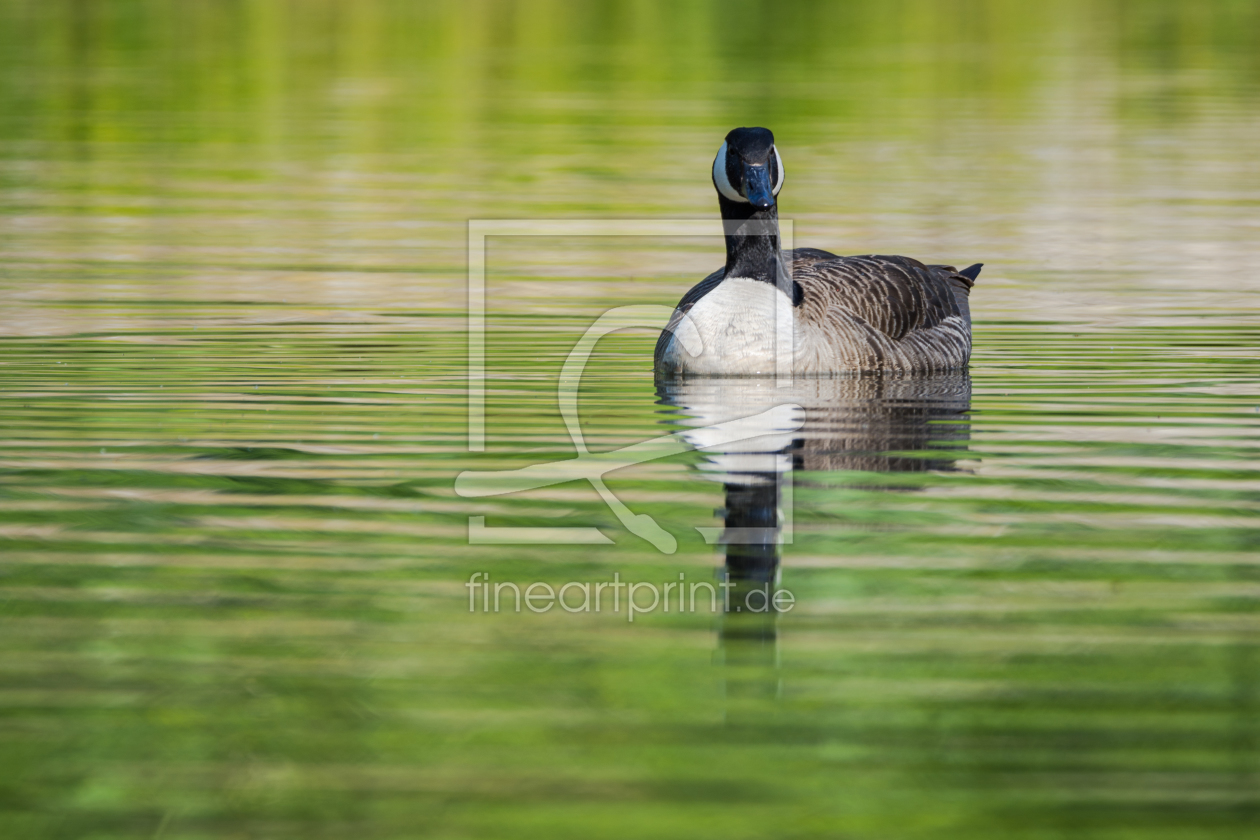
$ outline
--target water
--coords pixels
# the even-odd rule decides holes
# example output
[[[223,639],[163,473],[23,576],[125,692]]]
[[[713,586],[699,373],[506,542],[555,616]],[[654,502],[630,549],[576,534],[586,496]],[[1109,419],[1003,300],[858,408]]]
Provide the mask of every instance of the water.
[[[0,12],[0,820],[9,837],[1246,837],[1260,824],[1260,494],[1260,331],[1257,11],[1252,3],[888,3],[880,5],[361,3],[7,3]],[[864,380],[797,384],[791,395],[804,409],[741,450],[678,453],[608,474],[608,490],[677,540],[672,554],[633,534],[586,482],[488,498],[457,495],[456,476],[574,458],[555,390],[569,348],[609,306],[672,303],[721,261],[721,241],[705,237],[491,237],[487,250],[486,449],[468,451],[466,253],[468,219],[713,219],[717,210],[706,170],[725,130],[743,123],[773,127],[789,173],[781,204],[799,245],[986,265],[972,297],[977,339],[970,376],[935,382]],[[649,368],[653,334],[634,329],[602,340],[583,375],[578,410],[586,446],[600,454],[670,434],[695,446],[701,424],[766,400],[749,384],[657,393]],[[714,581],[727,556],[745,582],[774,578],[796,598],[788,613],[469,612],[469,576],[517,583]],[[492,528],[598,528],[613,545],[469,545],[470,516]],[[722,546],[724,523],[752,537]]]

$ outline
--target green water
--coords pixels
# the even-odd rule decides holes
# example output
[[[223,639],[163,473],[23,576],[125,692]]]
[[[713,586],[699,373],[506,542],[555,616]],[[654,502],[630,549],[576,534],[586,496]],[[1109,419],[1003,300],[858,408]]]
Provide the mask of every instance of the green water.
[[[0,835],[15,838],[1244,838],[1260,832],[1260,157],[1260,12],[1253,2],[965,2],[757,3],[11,2],[0,3]],[[677,539],[670,555],[631,533],[585,481],[478,499],[455,493],[460,472],[512,469],[575,456],[555,398],[560,368],[579,335],[609,306],[672,303],[722,259],[721,240],[704,237],[491,237],[486,254],[486,448],[468,451],[467,222],[471,219],[714,219],[717,209],[707,169],[726,130],[745,123],[771,126],[788,171],[780,206],[800,245],[986,266],[971,299],[977,327],[971,377],[927,393],[884,382],[817,399],[811,422],[758,486],[791,480],[791,542],[780,545],[779,581],[797,600],[781,615],[470,612],[465,584],[475,571],[497,582],[713,581],[724,559],[696,528],[719,529],[733,508],[720,454],[685,452],[609,474],[608,489]],[[603,339],[584,374],[578,407],[587,446],[599,453],[696,426],[709,394],[657,395],[649,365],[654,334],[638,329]],[[599,528],[612,545],[469,545],[470,516],[493,528]]]

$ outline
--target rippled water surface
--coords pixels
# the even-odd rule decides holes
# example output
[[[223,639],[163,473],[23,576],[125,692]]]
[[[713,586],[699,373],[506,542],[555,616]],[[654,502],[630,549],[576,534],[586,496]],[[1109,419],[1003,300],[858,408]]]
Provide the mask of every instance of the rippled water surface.
[[[1260,159],[1260,21],[1254,3],[645,3],[17,2],[0,6],[0,826],[4,837],[1243,838],[1260,830]],[[677,542],[668,554],[633,532],[584,480],[491,497],[457,494],[456,475],[509,470],[576,456],[556,399],[561,367],[578,338],[610,306],[672,303],[723,259],[721,240],[702,236],[491,236],[486,249],[486,448],[469,451],[466,256],[469,219],[715,219],[708,167],[725,131],[743,123],[773,127],[789,176],[780,202],[798,245],[986,266],[971,298],[976,324],[971,374],[924,381],[864,379],[794,385],[795,413],[770,417],[760,444],[709,448],[702,426],[775,405],[763,386],[725,382],[657,392],[650,366],[653,333],[635,329],[603,338],[584,373],[577,407],[585,443],[597,455],[670,434],[681,451],[607,474],[608,491]],[[714,581],[724,565],[778,580],[796,599],[791,611],[769,614],[469,611],[469,575],[505,583]],[[610,544],[469,542],[480,528],[596,528]]]

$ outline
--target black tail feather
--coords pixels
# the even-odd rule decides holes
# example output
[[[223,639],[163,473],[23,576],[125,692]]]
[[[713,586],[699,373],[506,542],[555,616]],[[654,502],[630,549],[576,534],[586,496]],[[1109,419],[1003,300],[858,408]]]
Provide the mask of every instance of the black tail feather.
[[[975,264],[959,271],[958,273],[967,277],[974,282],[978,277],[983,266],[982,262],[981,264]]]

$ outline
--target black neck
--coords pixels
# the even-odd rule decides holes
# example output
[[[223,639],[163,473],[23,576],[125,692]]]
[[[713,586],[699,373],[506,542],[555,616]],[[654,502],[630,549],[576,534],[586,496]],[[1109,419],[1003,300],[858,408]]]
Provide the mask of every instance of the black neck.
[[[727,255],[724,277],[742,277],[775,284],[791,298],[793,297],[792,281],[783,264],[780,241],[777,206],[758,210],[747,203],[731,201],[719,193],[719,203],[724,224]]]

